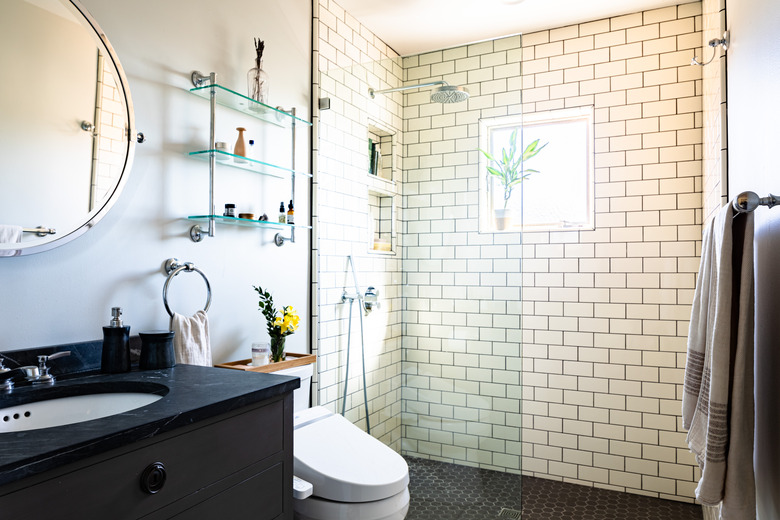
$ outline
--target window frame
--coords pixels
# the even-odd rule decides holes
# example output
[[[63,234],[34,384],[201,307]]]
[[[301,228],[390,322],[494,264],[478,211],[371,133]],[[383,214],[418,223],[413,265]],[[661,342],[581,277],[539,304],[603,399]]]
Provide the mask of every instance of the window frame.
[[[496,228],[493,216],[494,183],[487,172],[488,160],[481,152],[477,152],[479,157],[478,167],[479,175],[479,233],[512,233],[591,230],[595,229],[595,164],[594,105],[580,107],[479,119],[479,149],[490,150],[490,139],[493,132],[515,128],[520,129],[519,152],[526,147],[525,128],[537,125],[585,120],[585,167],[586,177],[585,200],[587,220],[581,223],[569,223],[565,221],[549,224],[527,225],[521,215],[508,229],[500,230]],[[522,209],[524,196],[522,183],[515,188],[521,198],[520,205]]]

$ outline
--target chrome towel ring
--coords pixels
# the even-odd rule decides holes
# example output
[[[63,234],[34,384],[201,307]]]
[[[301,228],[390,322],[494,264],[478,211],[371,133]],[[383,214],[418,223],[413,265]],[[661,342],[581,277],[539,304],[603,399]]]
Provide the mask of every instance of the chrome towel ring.
[[[169,315],[173,318],[174,314],[168,304],[167,297],[167,293],[170,281],[182,271],[192,272],[193,271],[199,273],[205,282],[207,290],[207,300],[203,311],[207,312],[210,306],[212,294],[210,284],[208,279],[204,272],[190,262],[180,263],[178,259],[174,258],[169,258],[165,263],[165,271],[168,275],[165,283],[163,287],[163,300],[165,308]]]

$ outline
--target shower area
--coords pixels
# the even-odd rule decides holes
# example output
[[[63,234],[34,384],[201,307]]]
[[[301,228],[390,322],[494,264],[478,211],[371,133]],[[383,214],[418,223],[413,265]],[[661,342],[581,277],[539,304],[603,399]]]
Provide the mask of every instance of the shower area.
[[[633,499],[663,498],[654,502],[689,508],[662,513],[645,504],[633,504],[653,518],[700,518],[701,509],[691,506],[699,473],[679,421],[688,322],[701,244],[702,198],[701,70],[689,65],[701,42],[701,4],[688,4],[404,57],[400,57],[334,3],[320,2],[315,13],[315,89],[313,179],[314,248],[312,262],[315,351],[318,357],[314,399],[365,429],[367,397],[371,434],[413,461],[412,476],[433,483],[450,471],[470,488],[538,503],[533,496],[549,495],[546,482],[578,484],[572,493],[599,488]],[[491,121],[511,121],[505,129],[538,124],[549,114],[564,114],[559,121],[586,121],[591,161],[583,207],[590,220],[549,214],[571,210],[572,182],[559,182],[560,198],[541,200],[517,185],[511,197],[524,209],[504,231],[492,211],[500,208],[500,193],[491,182],[482,148],[501,158],[485,139]],[[348,390],[344,399],[350,306],[342,302],[342,293],[355,291],[347,256],[353,260],[361,292],[375,286],[380,306],[363,318],[366,372],[364,388],[356,317],[353,313]],[[492,514],[517,519],[519,505],[496,497]],[[541,477],[532,484],[497,480],[497,475]],[[556,158],[574,154],[550,146],[544,152]],[[523,152],[534,138],[530,133],[517,138]],[[559,229],[543,229],[548,219],[558,217]],[[438,503],[444,508],[449,497],[442,488]],[[558,519],[574,512],[554,511]]]
[[[317,306],[318,404],[346,410],[346,418],[366,429],[364,394],[357,315],[358,307],[342,303],[342,294],[355,292],[348,255],[354,263],[361,292],[377,287],[380,306],[363,318],[369,422],[372,434],[406,456],[428,458],[515,473],[521,472],[521,233],[479,233],[479,119],[489,116],[517,114],[520,109],[520,83],[507,88],[501,104],[476,109],[466,101],[481,92],[472,72],[455,70],[455,64],[468,57],[468,47],[422,56],[386,59],[348,67],[335,67],[319,74],[320,98],[327,98],[331,108],[319,111],[316,120],[315,214],[317,239],[315,247]],[[478,61],[487,62],[494,53],[515,55],[503,68],[505,76],[519,75],[521,40],[518,36],[483,45]],[[351,341],[352,358],[346,367],[346,345]],[[347,399],[343,395],[346,371],[349,375]]]

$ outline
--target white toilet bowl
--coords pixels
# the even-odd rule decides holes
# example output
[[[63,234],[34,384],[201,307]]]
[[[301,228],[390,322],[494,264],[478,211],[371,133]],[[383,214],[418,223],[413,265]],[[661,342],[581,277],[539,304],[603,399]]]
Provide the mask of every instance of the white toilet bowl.
[[[295,518],[302,520],[403,520],[409,508],[408,475],[408,466],[400,455],[344,418],[321,407],[308,408],[308,389],[313,369],[311,365],[275,372],[279,374],[301,377],[301,389],[305,389],[305,401],[298,399],[304,395],[294,395],[294,475],[313,484],[313,496],[302,500],[294,499]]]

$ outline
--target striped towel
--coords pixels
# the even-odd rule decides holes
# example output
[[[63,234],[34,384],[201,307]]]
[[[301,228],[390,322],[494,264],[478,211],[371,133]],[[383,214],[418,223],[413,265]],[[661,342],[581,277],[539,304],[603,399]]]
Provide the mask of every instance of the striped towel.
[[[702,256],[694,297],[689,333],[682,409],[683,427],[689,430],[687,441],[701,469],[701,478],[696,489],[696,496],[704,505],[721,505],[721,519],[755,520],[755,484],[753,470],[753,434],[754,412],[753,389],[754,304],[753,267],[753,213],[734,216],[730,203],[714,217],[703,237]]]

